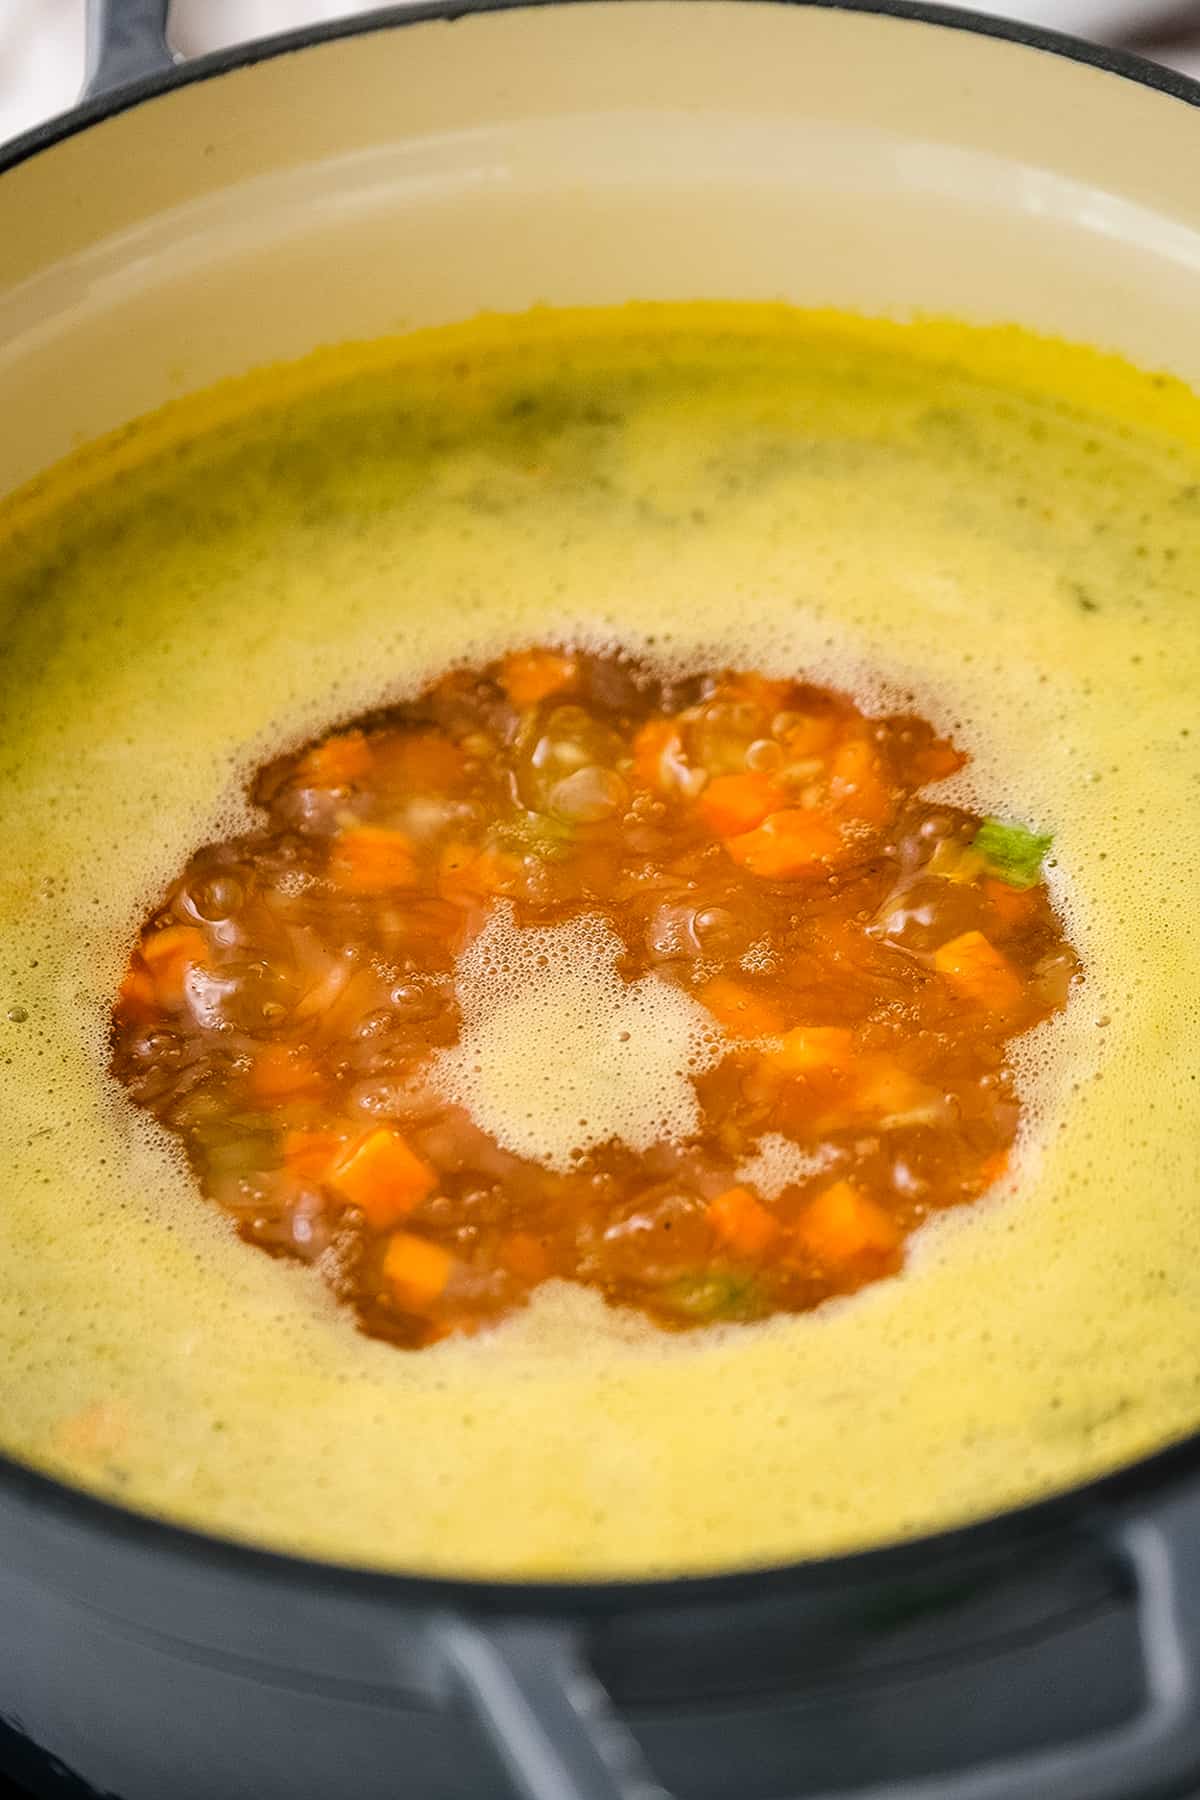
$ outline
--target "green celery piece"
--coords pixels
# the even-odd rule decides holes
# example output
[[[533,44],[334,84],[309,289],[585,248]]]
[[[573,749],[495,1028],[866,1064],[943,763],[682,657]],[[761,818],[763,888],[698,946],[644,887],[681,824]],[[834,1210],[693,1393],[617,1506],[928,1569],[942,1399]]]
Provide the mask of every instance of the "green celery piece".
[[[547,815],[528,811],[496,825],[493,836],[506,847],[536,856],[546,861],[558,861],[568,856],[574,836],[574,828],[569,824]]]
[[[759,1309],[759,1297],[754,1283],[742,1277],[713,1271],[699,1271],[677,1278],[662,1291],[661,1298],[668,1308],[682,1317],[698,1320],[711,1320],[754,1317]]]
[[[1042,862],[1052,843],[1052,834],[1040,834],[1019,823],[1008,823],[989,817],[981,825],[971,846],[983,857],[989,873],[1017,889],[1029,889],[1041,880]]]

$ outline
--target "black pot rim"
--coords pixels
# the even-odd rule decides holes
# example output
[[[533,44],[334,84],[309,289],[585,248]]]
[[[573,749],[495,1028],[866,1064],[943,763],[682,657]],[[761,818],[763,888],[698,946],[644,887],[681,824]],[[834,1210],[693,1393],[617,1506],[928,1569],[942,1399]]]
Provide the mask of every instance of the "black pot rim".
[[[536,1581],[438,1576],[330,1562],[217,1535],[134,1510],[57,1479],[0,1452],[0,1491],[67,1526],[272,1583],[297,1584],[411,1606],[469,1608],[480,1612],[603,1613],[624,1609],[779,1600],[844,1587],[902,1583],[922,1576],[933,1563],[985,1563],[1016,1548],[1103,1526],[1200,1471],[1200,1430],[1113,1472],[1019,1507],[945,1530],[849,1553],[705,1574],[636,1579]],[[474,16],[546,5],[587,4],[590,0],[417,0],[416,4],[383,6],[347,19],[317,24],[207,54],[93,98],[0,146],[0,175],[109,118],[191,84],[325,43],[429,21],[463,22]],[[921,0],[737,0],[742,4],[782,4],[886,17],[1008,42],[1099,69],[1200,109],[1200,81],[1137,56],[1036,26]]]

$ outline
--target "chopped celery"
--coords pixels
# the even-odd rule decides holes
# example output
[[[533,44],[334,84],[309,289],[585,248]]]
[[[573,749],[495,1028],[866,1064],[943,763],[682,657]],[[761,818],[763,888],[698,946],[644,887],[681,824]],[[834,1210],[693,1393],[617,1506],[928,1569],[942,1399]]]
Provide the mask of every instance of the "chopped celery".
[[[754,1283],[746,1278],[714,1271],[698,1271],[678,1278],[663,1289],[660,1297],[667,1309],[692,1321],[755,1317],[759,1310],[759,1296]]]
[[[1051,834],[1039,834],[1020,824],[1006,823],[994,818],[986,818],[973,839],[972,847],[983,859],[988,873],[1018,889],[1026,889],[1037,884],[1041,878],[1042,862],[1052,842]]]
[[[575,830],[569,823],[542,813],[526,811],[496,825],[493,835],[504,847],[521,853],[534,855],[546,861],[558,861],[568,856]]]

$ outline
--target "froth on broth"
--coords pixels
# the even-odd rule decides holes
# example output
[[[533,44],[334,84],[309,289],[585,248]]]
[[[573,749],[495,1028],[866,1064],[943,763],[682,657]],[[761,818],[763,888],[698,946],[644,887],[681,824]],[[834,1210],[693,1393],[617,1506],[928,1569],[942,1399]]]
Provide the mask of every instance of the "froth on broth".
[[[490,320],[318,357],[191,400],[76,458],[7,504],[0,523],[3,991],[0,995],[0,1364],[8,1397],[0,1448],[127,1504],[229,1535],[343,1561],[426,1570],[561,1576],[713,1569],[854,1548],[981,1515],[1075,1482],[1196,1429],[1200,1414],[1195,1322],[1200,1297],[1200,964],[1192,895],[1200,848],[1200,638],[1200,401],[1181,387],[1097,354],[1005,330],[701,305]],[[904,1274],[812,1311],[673,1334],[575,1284],[549,1281],[492,1330],[407,1355],[354,1329],[316,1270],[250,1253],[221,1209],[199,1205],[187,1159],[108,1074],[110,1011],[139,929],[197,847],[255,829],[244,786],[255,768],[355,716],[412,699],[443,672],[549,642],[687,671],[741,669],[836,689],[868,715],[916,714],[970,755],[937,796],[966,815],[1025,820],[1052,834],[1048,898],[1085,971],[1064,1012],[1019,1039],[1011,1055],[1022,1118],[1008,1172],[987,1200],[932,1220],[912,1239]],[[740,1170],[744,1185],[810,1180],[794,1139],[765,1132]],[[530,1061],[527,1110],[536,1114],[541,1077]]]

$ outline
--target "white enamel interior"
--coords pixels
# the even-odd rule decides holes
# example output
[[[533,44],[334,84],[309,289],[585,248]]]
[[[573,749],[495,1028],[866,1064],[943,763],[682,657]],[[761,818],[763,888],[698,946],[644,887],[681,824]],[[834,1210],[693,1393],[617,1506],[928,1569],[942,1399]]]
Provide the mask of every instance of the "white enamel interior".
[[[981,320],[1013,320],[1121,350],[1141,361],[1200,377],[1200,112],[1180,100],[1044,51],[928,23],[795,5],[602,0],[369,32],[242,68],[140,105],[21,164],[0,178],[0,492],[23,481],[73,446],[181,392],[322,343],[538,302],[608,302],[630,297],[776,297],[897,313],[926,308]]]

